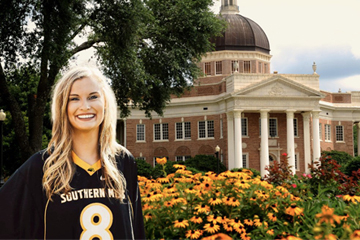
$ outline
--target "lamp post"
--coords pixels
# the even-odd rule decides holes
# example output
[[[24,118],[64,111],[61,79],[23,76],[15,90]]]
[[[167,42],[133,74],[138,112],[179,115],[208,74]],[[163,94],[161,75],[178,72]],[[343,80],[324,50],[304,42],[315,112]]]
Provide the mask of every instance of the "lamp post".
[[[2,108],[0,111],[0,186],[2,186],[4,182],[3,175],[3,122],[4,122],[6,118],[6,114],[4,112]]]
[[[220,147],[217,145],[215,148],[215,152],[217,160],[217,174],[219,174],[219,157]]]

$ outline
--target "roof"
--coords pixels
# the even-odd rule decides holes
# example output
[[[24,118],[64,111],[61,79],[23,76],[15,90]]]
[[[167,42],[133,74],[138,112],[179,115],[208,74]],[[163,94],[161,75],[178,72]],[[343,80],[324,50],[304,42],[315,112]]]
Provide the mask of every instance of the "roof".
[[[254,51],[258,51],[263,52],[269,54],[270,50],[270,45],[267,37],[265,33],[261,27],[257,23],[250,19],[238,14],[224,14],[219,16],[226,21],[228,25],[222,37],[218,37],[214,40],[211,41],[215,43],[215,51],[226,50],[233,50]]]

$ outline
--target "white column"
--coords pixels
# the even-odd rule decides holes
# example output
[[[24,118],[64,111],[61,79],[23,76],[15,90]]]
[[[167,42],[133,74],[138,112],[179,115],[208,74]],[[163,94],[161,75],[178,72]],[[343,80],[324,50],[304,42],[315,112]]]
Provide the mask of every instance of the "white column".
[[[310,173],[308,165],[311,164],[311,151],[310,130],[310,113],[308,112],[304,112],[306,113],[302,113],[303,119],[303,123],[304,141],[304,155],[305,169],[305,173]]]
[[[261,139],[260,158],[260,172],[262,177],[269,173],[265,169],[265,167],[269,165],[269,155],[268,136],[268,114],[269,110],[262,109],[261,111],[260,109],[261,123]]]
[[[228,169],[230,170],[234,168],[235,167],[234,158],[234,125],[233,114],[234,113],[231,112],[227,113],[227,124],[228,142]]]
[[[291,168],[293,174],[297,173],[296,172],[295,167],[295,160],[294,133],[294,114],[295,110],[288,110],[286,111],[287,119],[287,149],[288,159],[288,163]]]
[[[360,123],[355,124],[357,125],[357,144],[358,154],[357,152],[358,155],[356,156],[360,156],[359,152],[360,154]]]
[[[238,111],[234,111],[234,115],[235,131],[234,130],[235,136],[235,156],[234,167],[237,168],[241,168],[243,167],[242,156],[242,135],[241,116],[242,111],[236,110]]]
[[[318,161],[321,156],[320,147],[319,130],[319,112],[321,111],[312,111],[312,115],[313,131],[313,162]]]

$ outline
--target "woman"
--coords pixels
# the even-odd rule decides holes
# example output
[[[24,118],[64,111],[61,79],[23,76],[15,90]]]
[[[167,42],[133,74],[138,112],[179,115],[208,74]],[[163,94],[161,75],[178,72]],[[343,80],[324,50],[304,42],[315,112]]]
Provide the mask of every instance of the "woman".
[[[0,238],[41,239],[140,239],[145,238],[139,189],[137,183],[137,168],[132,156],[128,151],[116,142],[115,136],[116,132],[117,110],[114,94],[112,90],[98,70],[82,67],[76,67],[65,74],[57,83],[53,91],[52,106],[52,119],[53,123],[52,136],[47,149],[35,154],[19,168],[0,190]]]

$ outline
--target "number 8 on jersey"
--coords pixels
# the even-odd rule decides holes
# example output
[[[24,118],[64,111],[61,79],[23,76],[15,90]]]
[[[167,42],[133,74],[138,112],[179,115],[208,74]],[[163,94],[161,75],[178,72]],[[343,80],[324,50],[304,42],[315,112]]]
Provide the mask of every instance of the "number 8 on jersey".
[[[110,229],[113,221],[113,217],[112,213],[108,207],[103,204],[99,203],[93,203],[86,206],[81,213],[80,218],[80,223],[83,230],[80,237],[81,240],[87,240],[96,238],[106,240],[104,239],[109,239],[113,240],[113,236],[109,229]]]

